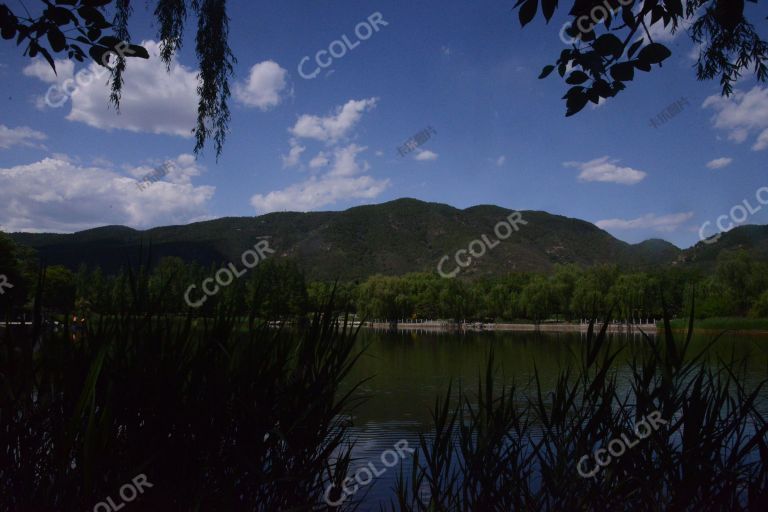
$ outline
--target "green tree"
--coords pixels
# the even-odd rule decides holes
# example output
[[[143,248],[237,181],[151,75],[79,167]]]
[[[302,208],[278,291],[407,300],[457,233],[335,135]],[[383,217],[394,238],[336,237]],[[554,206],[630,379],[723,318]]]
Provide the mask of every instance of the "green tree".
[[[74,308],[76,293],[76,282],[74,273],[65,267],[58,265],[46,267],[42,293],[42,306],[50,310],[62,313],[68,313]]]
[[[4,313],[10,312],[14,309],[22,307],[25,303],[28,291],[28,279],[25,271],[25,267],[20,249],[5,233],[0,232],[0,320]]]
[[[523,289],[520,296],[520,304],[525,309],[526,317],[532,320],[537,324],[546,319],[555,309],[557,302],[555,293],[555,289],[550,281],[547,277],[540,275],[536,275]]]

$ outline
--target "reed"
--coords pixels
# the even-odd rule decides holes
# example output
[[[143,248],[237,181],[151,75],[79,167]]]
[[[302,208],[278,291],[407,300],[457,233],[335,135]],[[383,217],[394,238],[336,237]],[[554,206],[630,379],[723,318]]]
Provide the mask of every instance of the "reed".
[[[621,375],[613,363],[622,348],[615,348],[606,332],[607,323],[597,332],[592,324],[576,365],[562,370],[552,391],[545,391],[537,375],[529,387],[499,386],[498,368],[491,353],[476,396],[460,391],[455,401],[450,391],[434,405],[432,430],[420,436],[420,448],[413,456],[412,474],[406,479],[402,472],[389,507],[392,511],[629,510],[766,510],[768,506],[768,483],[765,408],[764,382],[746,390],[743,360],[714,358],[708,349],[718,342],[718,336],[701,353],[691,353],[692,322],[682,340],[676,339],[667,317],[663,341],[644,336],[645,346],[633,352],[628,368]],[[637,422],[650,416],[660,421],[644,439],[631,439]],[[611,459],[603,468],[595,463],[594,453],[614,440],[622,440],[624,449],[614,442]],[[606,462],[607,452],[601,452],[601,462]]]
[[[91,317],[84,331],[72,335],[67,325],[57,333],[38,325],[28,329],[23,326],[4,330],[5,349],[0,357],[0,502],[5,510],[90,510],[140,473],[154,486],[130,504],[138,510],[312,510],[319,501],[327,483],[337,477],[337,467],[348,467],[350,454],[349,414],[356,404],[353,391],[339,397],[338,388],[359,355],[354,348],[355,334],[333,313],[332,298],[302,331],[275,330],[258,321],[244,334],[228,303],[220,302],[212,317],[183,317],[152,313],[159,298],[148,293],[146,271],[131,272],[124,309],[118,314]],[[34,347],[33,356],[26,359],[20,347]]]

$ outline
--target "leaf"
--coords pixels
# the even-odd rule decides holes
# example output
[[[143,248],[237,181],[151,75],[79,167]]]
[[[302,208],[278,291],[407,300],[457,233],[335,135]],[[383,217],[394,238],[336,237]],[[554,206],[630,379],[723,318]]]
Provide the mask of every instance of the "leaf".
[[[29,28],[25,26],[21,25],[17,27],[19,28],[18,29],[17,46],[20,45],[21,41],[28,36],[29,30]]]
[[[83,4],[92,7],[101,7],[106,5],[112,3],[113,0],[83,0]]]
[[[566,104],[567,108],[566,117],[569,117],[577,113],[583,109],[586,105],[588,101],[587,95],[582,91],[574,91],[574,93],[569,95]]]
[[[651,22],[650,24],[651,26],[655,24],[660,20],[662,19],[665,13],[663,7],[657,5],[652,9],[651,14]]]
[[[555,66],[553,65],[546,65],[542,70],[539,76],[537,77],[540,79],[546,78],[554,70]]]
[[[682,17],[684,13],[683,10],[683,5],[681,0],[665,0],[665,4],[669,12],[673,15]]]
[[[77,11],[80,16],[86,21],[86,23],[94,26],[98,28],[106,28],[112,26],[105,19],[103,15],[99,11],[92,7],[86,5],[82,5]]]
[[[58,25],[65,25],[69,23],[74,20],[76,23],[76,19],[68,9],[61,7],[57,7],[55,6],[45,10],[46,15]]]
[[[582,86],[575,86],[570,88],[562,98],[562,99],[566,99],[570,97],[572,95],[578,93],[576,92],[584,91],[584,87]]]
[[[522,28],[533,19],[536,13],[538,5],[538,0],[526,0],[522,5],[519,10],[519,18]]]
[[[641,70],[642,71],[649,72],[651,69],[651,65],[650,63],[646,61],[642,61],[638,59],[638,60],[631,61],[635,67],[636,68]]]
[[[89,48],[88,52],[92,59],[98,64],[103,66],[104,65],[102,61],[104,55],[108,50],[107,48],[95,45],[94,45]]]
[[[557,5],[557,0],[542,0],[542,11],[545,18],[548,23],[553,15],[555,8]]]
[[[589,78],[587,74],[581,71],[575,71],[566,79],[566,83],[572,85],[576,85],[580,84],[584,82]]]
[[[100,45],[111,48],[115,48],[121,42],[120,39],[114,36],[105,36],[100,38],[97,42]]]
[[[630,6],[624,6],[622,10],[622,18],[624,22],[630,29],[634,29],[637,23],[636,19],[634,15]]]
[[[47,38],[52,50],[55,52],[59,52],[63,50],[66,46],[66,40],[64,35],[58,28],[54,27],[50,27],[47,33]]]
[[[40,47],[40,52],[44,57],[47,61],[53,70],[55,75],[57,75],[57,74],[54,61],[47,49]]]
[[[632,81],[634,76],[634,67],[632,62],[622,62],[613,65],[610,69],[610,73],[613,79],[619,81]]]
[[[643,39],[639,39],[639,40],[632,44],[629,49],[628,52],[628,57],[631,58],[640,47],[643,43]]]
[[[131,44],[126,52],[126,56],[137,57],[145,59],[149,59],[149,55],[147,50],[143,47],[139,45],[135,45]]]
[[[73,6],[77,4],[77,0],[56,0],[56,4],[59,5],[73,5]]]
[[[15,36],[16,32],[16,28],[15,24],[7,23],[2,26],[2,29],[0,29],[0,33],[3,39],[7,39],[7,40],[11,39]]]
[[[593,85],[593,88],[598,95],[605,98],[614,96],[614,93],[609,84],[604,80],[600,79],[595,81]]]
[[[623,52],[623,44],[619,38],[612,34],[604,34],[597,39],[593,44],[594,49],[601,55],[604,56],[611,55],[618,58]]]
[[[642,49],[638,55],[638,60],[652,64],[660,63],[671,55],[671,51],[661,44],[657,43],[652,43]]]

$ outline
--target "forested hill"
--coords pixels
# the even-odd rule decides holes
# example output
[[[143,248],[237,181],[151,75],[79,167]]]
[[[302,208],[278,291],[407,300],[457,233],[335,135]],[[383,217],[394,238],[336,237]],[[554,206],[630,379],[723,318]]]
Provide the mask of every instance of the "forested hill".
[[[153,261],[165,256],[176,256],[205,265],[239,261],[241,253],[261,239],[266,239],[279,256],[296,257],[311,279],[361,279],[373,274],[398,275],[415,271],[435,272],[438,261],[446,254],[452,259],[457,250],[466,249],[469,243],[484,234],[495,241],[494,226],[513,211],[490,205],[476,206],[462,210],[447,205],[410,199],[400,199],[382,204],[356,207],[340,212],[278,212],[256,217],[224,218],[185,225],[161,227],[140,231],[120,226],[108,226],[65,235],[17,233],[11,235],[15,242],[36,248],[49,265],[60,264],[76,269],[82,262],[113,273],[126,263],[137,264],[142,250],[145,256],[150,245]],[[639,269],[685,261],[713,261],[720,246],[727,246],[741,228],[726,234],[717,244],[683,251],[666,241],[652,240],[633,245],[621,241],[588,222],[539,211],[521,211],[527,225],[474,262],[461,276],[499,275],[512,271],[548,271],[557,263],[574,263],[586,266],[604,263],[617,263],[620,267]],[[736,243],[745,244],[754,237],[761,239],[754,246],[768,247],[768,228],[758,227]],[[454,263],[447,263],[446,269],[455,268]]]

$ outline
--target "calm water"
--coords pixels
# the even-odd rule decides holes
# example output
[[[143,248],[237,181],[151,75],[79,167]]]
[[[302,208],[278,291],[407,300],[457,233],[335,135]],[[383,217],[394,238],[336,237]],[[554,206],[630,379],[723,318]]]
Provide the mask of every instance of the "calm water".
[[[430,430],[430,410],[434,405],[436,396],[444,397],[450,381],[472,392],[477,389],[478,375],[485,367],[488,352],[492,346],[506,382],[515,381],[520,388],[530,381],[536,364],[544,390],[551,389],[560,369],[577,360],[583,337],[576,333],[550,334],[526,333],[473,333],[465,334],[435,333],[385,333],[360,330],[360,345],[368,348],[347,380],[348,384],[373,376],[361,389],[361,394],[368,397],[367,401],[355,410],[353,434],[356,442],[351,474],[371,462],[380,471],[385,468],[381,461],[381,454],[400,440],[406,440],[411,447],[418,447],[418,434]],[[715,353],[727,358],[733,349],[737,356],[748,356],[749,381],[756,382],[767,377],[768,338],[732,335],[723,337],[715,348]],[[392,496],[392,488],[399,471],[399,465],[386,471],[356,493],[356,498],[364,497],[360,510],[378,510],[380,504],[386,504]],[[612,339],[625,349],[617,359],[616,365],[620,372],[631,358],[631,352],[643,346],[639,337],[617,336]],[[693,349],[702,348],[711,337],[702,335],[695,340]],[[407,463],[404,467],[407,475],[410,468]]]

